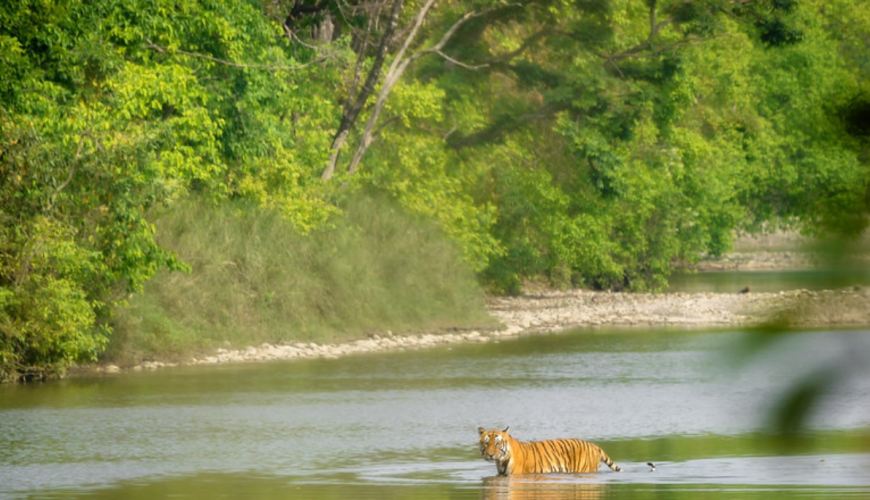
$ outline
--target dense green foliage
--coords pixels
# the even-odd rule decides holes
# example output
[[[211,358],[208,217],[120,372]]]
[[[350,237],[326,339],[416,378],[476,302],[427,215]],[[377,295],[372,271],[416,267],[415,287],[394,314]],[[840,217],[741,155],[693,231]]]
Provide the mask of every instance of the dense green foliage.
[[[636,290],[661,288],[674,265],[728,250],[734,230],[793,225],[808,231],[858,232],[866,224],[868,150],[870,9],[865,0],[700,0],[537,0],[520,4],[480,0],[436,3],[421,23],[414,19],[432,4],[399,0],[366,3],[234,0],[11,0],[0,11],[0,379],[43,376],[97,356],[109,340],[111,313],[162,269],[187,270],[190,266],[157,241],[151,215],[192,195],[218,206],[237,198],[276,214],[300,236],[343,225],[345,198],[359,188],[385,193],[407,212],[436,222],[487,286],[496,291],[519,292],[525,279],[544,279],[554,285]],[[343,126],[348,139],[334,175],[323,175]],[[349,158],[354,150],[362,156],[358,169]]]

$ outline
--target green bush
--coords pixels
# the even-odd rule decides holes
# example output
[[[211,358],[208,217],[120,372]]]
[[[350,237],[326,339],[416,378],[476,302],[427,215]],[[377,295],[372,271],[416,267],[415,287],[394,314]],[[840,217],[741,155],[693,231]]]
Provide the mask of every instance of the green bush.
[[[3,278],[0,282],[0,382],[40,379],[63,374],[68,366],[79,361],[95,360],[107,341],[108,330],[97,322],[97,315],[102,306],[82,284],[94,281],[99,264],[92,261],[88,252],[77,246],[69,234],[56,224],[37,216],[27,228],[0,228],[0,274]]]

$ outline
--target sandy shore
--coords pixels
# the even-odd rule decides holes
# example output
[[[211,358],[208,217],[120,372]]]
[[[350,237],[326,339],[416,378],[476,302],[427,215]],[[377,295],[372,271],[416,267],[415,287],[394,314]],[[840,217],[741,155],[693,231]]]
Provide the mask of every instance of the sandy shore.
[[[425,348],[445,344],[494,341],[501,338],[582,328],[659,328],[692,329],[746,327],[777,321],[796,327],[817,328],[870,326],[870,288],[854,287],[835,291],[811,291],[801,290],[777,293],[748,293],[738,294],[704,293],[638,294],[583,291],[546,292],[515,297],[494,297],[487,300],[488,311],[504,326],[490,331],[442,332],[402,336],[387,332],[352,342],[328,345],[311,343],[265,344],[237,349],[219,349],[210,355],[189,360],[185,365],[191,365],[319,358],[336,359],[344,356],[365,353]],[[133,371],[158,369],[178,365],[154,361],[131,367]],[[96,368],[102,373],[117,373],[123,370],[113,364]]]

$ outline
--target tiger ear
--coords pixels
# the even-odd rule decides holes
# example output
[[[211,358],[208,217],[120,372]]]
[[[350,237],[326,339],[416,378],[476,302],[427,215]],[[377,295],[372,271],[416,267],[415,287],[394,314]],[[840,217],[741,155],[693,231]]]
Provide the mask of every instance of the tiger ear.
[[[509,431],[509,426],[507,426],[502,432],[507,434]]]
[[[478,427],[479,434],[482,435],[486,432],[486,429],[483,427]]]

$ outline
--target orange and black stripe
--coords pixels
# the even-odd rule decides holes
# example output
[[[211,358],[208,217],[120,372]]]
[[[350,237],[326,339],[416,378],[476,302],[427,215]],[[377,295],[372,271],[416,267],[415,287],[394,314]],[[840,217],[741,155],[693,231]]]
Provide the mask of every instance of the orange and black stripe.
[[[536,442],[522,442],[514,440],[519,446],[511,446],[512,457],[516,464],[517,473],[584,473],[597,471],[602,462],[615,471],[622,471],[598,445],[578,439],[556,439]]]
[[[502,431],[494,430],[488,431],[479,427],[481,437],[480,447],[483,457],[496,463],[499,474],[506,475],[516,474],[573,473],[584,473],[597,471],[602,461],[614,471],[622,471],[600,447],[592,443],[578,439],[559,439],[534,442],[522,442],[515,439],[508,434],[509,427]]]

